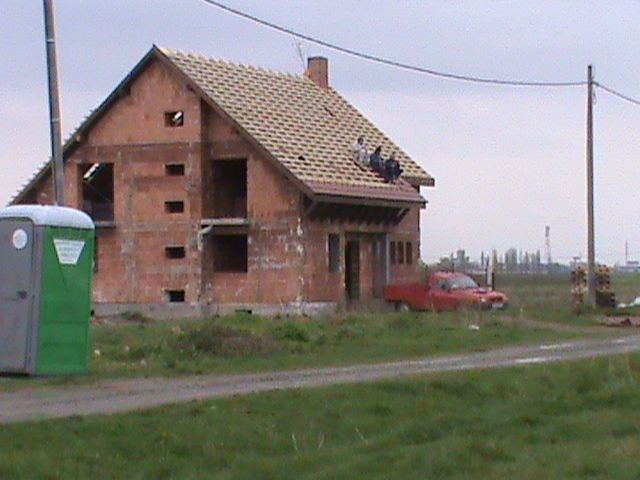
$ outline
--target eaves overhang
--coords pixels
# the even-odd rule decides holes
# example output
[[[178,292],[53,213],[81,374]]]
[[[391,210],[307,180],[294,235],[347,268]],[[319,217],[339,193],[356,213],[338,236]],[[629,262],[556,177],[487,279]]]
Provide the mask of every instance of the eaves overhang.
[[[333,203],[356,204],[372,206],[397,207],[412,207],[419,206],[424,209],[427,202],[413,187],[404,182],[401,184],[389,185],[388,188],[377,188],[362,186],[349,186],[320,183],[307,182],[307,185],[313,193],[309,196],[311,200],[316,202]]]

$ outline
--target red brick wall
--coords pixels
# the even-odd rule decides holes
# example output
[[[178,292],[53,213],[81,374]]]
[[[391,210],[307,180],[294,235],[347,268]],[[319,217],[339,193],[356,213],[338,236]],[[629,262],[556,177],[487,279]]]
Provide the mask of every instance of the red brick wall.
[[[55,203],[55,198],[53,190],[53,183],[51,179],[51,175],[48,175],[43,178],[33,187],[31,191],[27,192],[20,203],[25,204],[29,204],[50,205]]]
[[[343,226],[326,222],[306,224],[305,261],[304,275],[306,280],[304,294],[309,301],[345,301],[344,260],[344,253],[345,243]],[[337,272],[329,272],[328,234],[338,234],[340,238],[339,268]]]
[[[269,161],[250,147],[250,153],[247,163],[247,216],[251,225],[248,232],[248,272],[244,274],[207,272],[208,299],[214,303],[241,302],[272,303],[287,303],[299,300],[303,281],[301,274],[304,250],[302,232],[298,226],[299,194],[293,185],[280,174]]]
[[[120,145],[200,141],[201,128],[200,98],[182,82],[177,81],[175,74],[158,62],[153,62],[130,87],[130,92],[115,103],[91,130],[88,142],[97,145]],[[184,110],[184,126],[175,128],[166,128],[164,122],[164,112]]]
[[[417,208],[413,208],[396,228],[389,238],[389,242],[401,242],[406,246],[407,242],[411,243],[412,251],[412,264],[396,262],[394,265],[390,265],[390,283],[416,282],[420,280],[419,270],[420,250],[419,223],[419,214],[420,210]]]
[[[306,237],[305,272],[307,280],[305,287],[305,296],[310,301],[341,301],[345,299],[345,250],[347,237],[358,240],[360,245],[360,298],[364,300],[374,298],[374,278],[376,274],[373,269],[375,258],[374,251],[376,238],[386,234],[389,241],[411,242],[413,247],[413,264],[397,264],[389,266],[389,282],[413,282],[419,280],[418,268],[419,256],[419,237],[418,226],[419,210],[416,206],[409,212],[398,226],[383,227],[342,222],[305,222]],[[339,272],[330,272],[328,266],[328,234],[339,234],[340,241]]]
[[[179,82],[160,63],[152,63],[130,87],[128,94],[119,98],[88,133],[82,144],[68,160],[65,168],[68,203],[80,207],[78,164],[114,163],[114,206],[115,228],[98,228],[98,269],[94,278],[94,300],[98,302],[121,303],[161,303],[167,301],[166,290],[185,290],[187,301],[196,301],[199,284],[199,255],[194,240],[201,212],[201,157],[200,134],[201,106],[199,97]],[[184,111],[184,126],[174,128],[165,126],[165,111]],[[185,259],[165,259],[165,246],[185,246]],[[164,169],[167,163],[185,163],[185,176],[167,176]],[[184,213],[166,213],[165,201],[184,201]]]

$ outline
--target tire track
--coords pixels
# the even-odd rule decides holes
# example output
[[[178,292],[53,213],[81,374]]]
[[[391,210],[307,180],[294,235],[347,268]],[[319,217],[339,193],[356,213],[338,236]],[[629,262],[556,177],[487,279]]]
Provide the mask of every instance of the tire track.
[[[605,355],[622,354],[640,350],[640,335],[630,335],[611,339],[595,339],[502,348],[484,352],[431,357],[414,360],[311,369],[236,375],[208,375],[171,379],[163,378],[104,380],[93,385],[68,388],[47,388],[6,393],[0,393],[0,423],[8,423],[97,414],[110,414],[174,403],[285,389],[319,387],[339,384],[363,382],[439,372],[512,366],[582,359]]]

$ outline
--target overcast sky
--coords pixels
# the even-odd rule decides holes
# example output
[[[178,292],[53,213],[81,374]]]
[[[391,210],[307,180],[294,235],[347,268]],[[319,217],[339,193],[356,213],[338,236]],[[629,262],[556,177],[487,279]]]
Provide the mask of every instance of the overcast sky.
[[[422,214],[422,257],[429,262],[463,247],[473,259],[496,248],[501,254],[509,248],[545,254],[545,226],[550,226],[552,259],[566,263],[574,256],[586,257],[586,87],[542,88],[491,86],[442,79],[377,64],[293,38],[211,6],[202,0],[54,0],[63,132],[65,138],[97,107],[153,44],[297,74],[304,69],[299,53],[329,57],[330,83],[436,178],[436,187],[421,189],[429,204]],[[587,65],[593,63],[596,81],[630,97],[640,100],[640,3],[636,0],[605,2],[543,0],[430,0],[341,0],[267,0],[253,1],[221,0],[228,5],[287,28],[365,53],[435,70],[479,77],[533,81],[586,81]],[[41,0],[1,0],[0,5],[0,181],[0,204],[6,204],[50,155],[43,13]],[[640,259],[640,239],[638,170],[640,107],[597,88],[595,110],[596,257],[603,263],[624,262],[627,242],[630,260]]]

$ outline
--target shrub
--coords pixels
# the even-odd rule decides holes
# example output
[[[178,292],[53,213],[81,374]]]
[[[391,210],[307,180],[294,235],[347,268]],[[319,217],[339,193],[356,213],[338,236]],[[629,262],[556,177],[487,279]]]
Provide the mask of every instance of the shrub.
[[[288,322],[281,325],[278,325],[271,329],[271,334],[274,339],[279,340],[283,340],[295,342],[299,342],[306,343],[310,341],[310,338],[306,331],[302,329],[299,325],[291,322]]]

